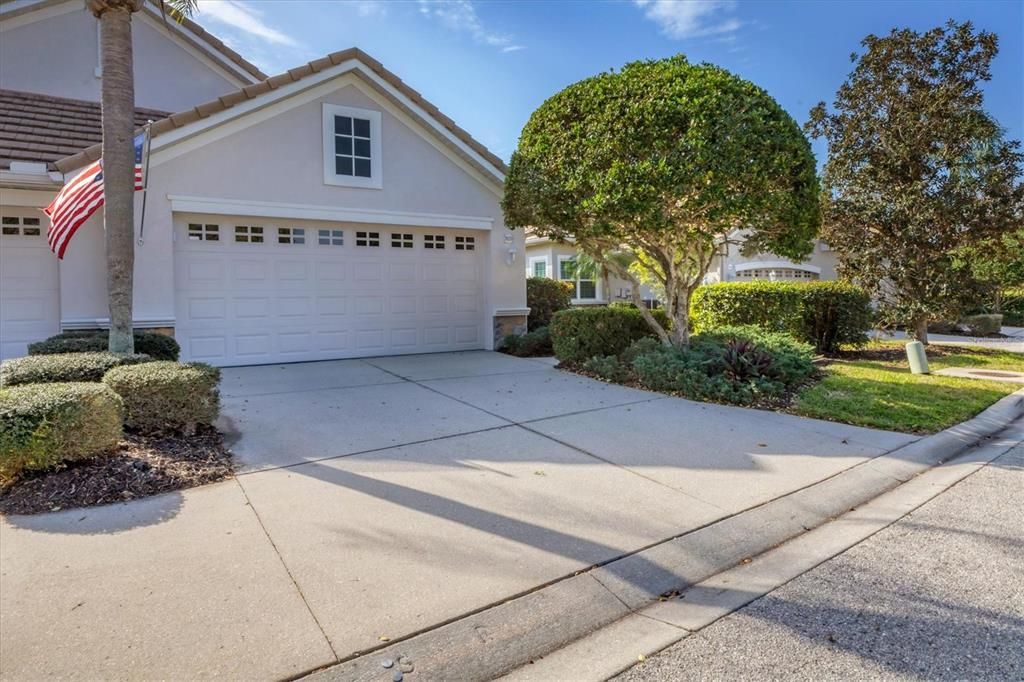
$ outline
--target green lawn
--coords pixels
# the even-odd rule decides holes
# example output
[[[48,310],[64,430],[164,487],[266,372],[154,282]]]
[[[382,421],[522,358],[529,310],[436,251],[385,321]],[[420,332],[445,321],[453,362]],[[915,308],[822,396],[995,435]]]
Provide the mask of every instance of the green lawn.
[[[962,378],[911,374],[905,357],[883,357],[886,351],[903,350],[900,342],[871,343],[863,357],[836,360],[826,368],[827,375],[821,382],[802,391],[793,404],[792,411],[800,415],[889,430],[919,433],[935,432],[972,417],[1002,397],[1019,389],[1022,385]],[[929,364],[932,371],[948,367],[972,367],[1024,371],[1024,354],[959,347],[935,347],[929,350]]]

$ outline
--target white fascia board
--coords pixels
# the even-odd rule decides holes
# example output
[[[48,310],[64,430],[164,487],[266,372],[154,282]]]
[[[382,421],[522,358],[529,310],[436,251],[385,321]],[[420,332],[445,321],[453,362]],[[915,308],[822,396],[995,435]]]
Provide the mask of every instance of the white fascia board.
[[[493,227],[493,218],[485,217],[388,211],[303,204],[297,204],[175,195],[168,195],[172,212],[220,215],[235,215],[256,217],[318,220],[327,221],[460,229],[483,230],[490,231]]]
[[[4,173],[0,171],[0,206],[13,206],[39,208],[47,206],[52,200],[60,189],[59,185],[40,186],[39,188],[29,188],[14,181]],[[17,188],[11,185],[18,185]]]
[[[157,136],[152,142],[150,166],[154,167],[211,142],[281,114],[291,109],[315,100],[340,88],[351,85],[357,88],[402,122],[497,195],[501,196],[504,175],[497,169],[418,107],[411,105],[419,120],[415,122],[399,108],[371,90],[350,72],[355,70],[377,82],[397,99],[402,94],[380,78],[356,59],[350,59],[336,65],[248,100],[189,124]],[[471,158],[480,160],[484,168],[490,169],[490,175],[486,178],[477,170],[431,136],[420,132],[423,125],[430,125]],[[237,119],[248,117],[245,122]]]

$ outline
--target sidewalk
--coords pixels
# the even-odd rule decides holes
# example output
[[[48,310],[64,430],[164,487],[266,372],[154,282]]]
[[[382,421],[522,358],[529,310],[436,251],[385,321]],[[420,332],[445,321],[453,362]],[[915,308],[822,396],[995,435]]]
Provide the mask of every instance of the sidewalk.
[[[1024,677],[1024,498],[1024,443],[1018,446],[883,531],[731,615],[682,640],[617,677],[617,682],[687,679],[778,680],[867,679],[947,680],[961,679],[1018,680]]]

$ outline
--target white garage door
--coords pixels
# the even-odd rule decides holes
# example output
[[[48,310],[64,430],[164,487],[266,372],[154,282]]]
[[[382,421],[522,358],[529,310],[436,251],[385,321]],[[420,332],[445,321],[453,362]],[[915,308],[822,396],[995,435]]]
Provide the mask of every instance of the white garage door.
[[[45,238],[45,219],[36,216],[12,215],[5,211],[0,217],[0,359],[26,355],[28,343],[41,340],[59,331],[59,284],[57,259],[48,249]]]
[[[486,249],[485,232],[420,228],[357,228],[311,222],[220,218],[175,219],[176,334],[186,358],[221,365],[240,365],[473,349],[484,348],[482,276],[482,257]]]

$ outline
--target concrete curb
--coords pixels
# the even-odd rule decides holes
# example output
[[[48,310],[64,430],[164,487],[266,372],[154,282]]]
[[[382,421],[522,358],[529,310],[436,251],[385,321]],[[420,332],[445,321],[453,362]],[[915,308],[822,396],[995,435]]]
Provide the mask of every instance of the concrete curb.
[[[484,680],[496,678],[659,601],[660,596],[685,590],[844,514],[1000,432],[1024,414],[1024,388],[998,401],[973,419],[860,464],[827,479],[693,531],[541,587],[533,591],[311,674],[309,680],[388,680],[397,678],[398,664],[386,670],[381,661],[405,658],[413,667],[408,679]]]

